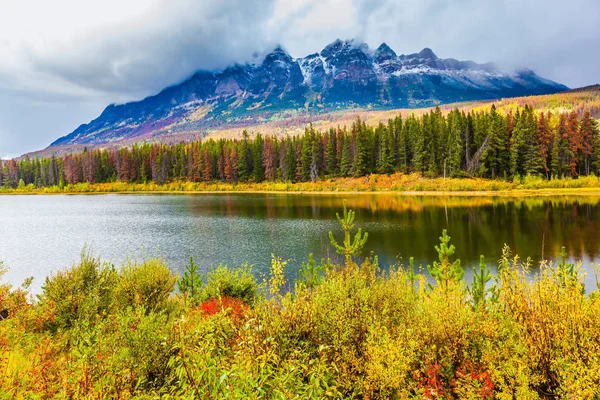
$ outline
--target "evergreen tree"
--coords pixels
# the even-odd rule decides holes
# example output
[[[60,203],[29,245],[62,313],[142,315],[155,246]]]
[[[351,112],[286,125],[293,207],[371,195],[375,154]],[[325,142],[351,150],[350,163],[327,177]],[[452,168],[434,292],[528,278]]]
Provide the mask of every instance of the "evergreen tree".
[[[255,182],[263,182],[265,175],[263,164],[263,156],[264,142],[261,134],[257,134],[254,141],[252,148],[252,158],[253,174],[253,178]]]
[[[524,172],[528,175],[539,175],[543,170],[543,159],[539,144],[540,142],[537,121],[532,108],[526,105],[524,112],[521,114],[522,120],[522,125],[524,141]]]
[[[313,161],[313,156],[312,152],[313,148],[312,143],[313,138],[312,135],[312,125],[311,129],[307,128],[306,129],[301,141],[301,172],[300,179],[303,181],[309,181],[310,177],[311,165]]]
[[[243,139],[239,142],[238,149],[238,166],[237,166],[239,181],[245,182],[249,180],[251,175],[251,160],[250,162],[251,154],[249,148],[249,137],[248,132],[244,130],[243,133]]]
[[[552,131],[552,136],[551,159],[551,166],[552,176],[557,177],[555,178],[560,178],[562,174],[561,157],[560,150],[561,152],[561,136],[558,127]]]
[[[550,150],[552,145],[553,139],[553,135],[548,127],[546,117],[544,113],[542,112],[539,117],[538,125],[539,139],[539,147],[541,158],[542,156],[543,169],[547,179],[549,178],[549,174],[550,170],[548,163],[550,156]]]
[[[459,172],[463,163],[463,133],[465,129],[465,125],[461,114],[457,108],[449,113],[447,120],[446,138],[444,163],[447,167],[448,175],[452,176],[456,176]]]
[[[335,130],[331,129],[327,135],[326,156],[326,173],[334,177],[338,173],[337,168],[337,156],[336,152],[337,146],[337,138]]]
[[[352,170],[352,164],[351,145],[349,137],[343,138],[341,158],[340,165],[340,172],[342,177],[347,177],[351,174]]]
[[[571,176],[577,176],[577,166],[579,161],[578,157],[582,148],[582,143],[579,130],[578,116],[576,112],[572,111],[567,117],[566,126],[565,125],[566,131],[565,131],[567,138],[568,142],[569,166]]]
[[[525,126],[523,114],[518,111],[517,112],[514,119],[514,126],[512,133],[510,144],[510,173],[513,178],[524,173],[523,162],[526,144],[525,141],[525,133],[526,129]]]
[[[369,149],[369,136],[366,127],[359,118],[355,124],[355,129],[356,135],[354,161],[352,167],[353,176],[365,176],[369,171],[369,164],[372,159]]]

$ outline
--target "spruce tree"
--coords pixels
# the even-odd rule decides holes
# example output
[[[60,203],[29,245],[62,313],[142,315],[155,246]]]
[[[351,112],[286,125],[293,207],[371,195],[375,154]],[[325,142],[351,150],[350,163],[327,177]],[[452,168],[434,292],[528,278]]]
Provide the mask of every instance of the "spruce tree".
[[[238,150],[238,166],[237,166],[239,181],[245,182],[249,180],[251,172],[250,167],[250,158],[251,156],[249,148],[249,137],[248,132],[244,130],[242,139],[239,143]]]
[[[255,182],[262,182],[265,177],[265,173],[263,163],[264,140],[261,134],[257,134],[253,142],[252,149],[252,160],[253,174],[253,178]]]
[[[342,141],[343,142],[342,146],[342,150],[340,164],[340,173],[342,177],[347,177],[351,174],[352,170],[352,164],[351,145],[349,137],[344,137]]]
[[[539,117],[538,123],[539,145],[540,152],[542,159],[543,169],[547,179],[549,179],[549,175],[550,169],[548,162],[551,158],[550,150],[551,150],[553,140],[553,136],[548,126],[547,120],[545,114],[542,112]]]
[[[313,133],[312,124],[310,128],[306,128],[304,135],[302,138],[301,145],[302,149],[301,154],[301,175],[300,177],[302,181],[307,181],[311,180],[311,166],[313,162],[313,139],[314,141]]]
[[[326,170],[327,174],[333,176],[337,175],[337,161],[336,157],[337,139],[335,130],[331,129],[327,135],[326,158]]]
[[[590,116],[590,112],[586,111],[582,117],[579,130],[580,134],[579,136],[581,141],[581,158],[583,162],[581,173],[586,174],[590,173],[592,155],[594,152],[594,140],[593,123],[596,122],[592,120]]]

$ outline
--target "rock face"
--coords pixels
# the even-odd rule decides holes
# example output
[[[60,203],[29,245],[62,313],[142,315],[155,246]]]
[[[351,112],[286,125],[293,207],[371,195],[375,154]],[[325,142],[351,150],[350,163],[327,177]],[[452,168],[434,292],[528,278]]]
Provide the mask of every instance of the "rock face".
[[[232,66],[220,72],[199,71],[183,83],[165,89],[158,94],[137,102],[108,106],[100,116],[88,124],[82,125],[70,134],[55,141],[51,146],[70,144],[99,145],[132,138],[162,135],[180,131],[202,131],[218,125],[242,126],[245,121],[254,121],[279,116],[284,117],[286,113],[315,113],[359,107],[382,108],[423,107],[452,102],[555,93],[568,87],[540,77],[530,70],[523,70],[510,73],[499,71],[493,65],[439,58],[428,47],[418,53],[398,56],[385,42],[373,51],[364,43],[337,40],[318,52],[296,60],[280,47],[273,50],[259,63]]]

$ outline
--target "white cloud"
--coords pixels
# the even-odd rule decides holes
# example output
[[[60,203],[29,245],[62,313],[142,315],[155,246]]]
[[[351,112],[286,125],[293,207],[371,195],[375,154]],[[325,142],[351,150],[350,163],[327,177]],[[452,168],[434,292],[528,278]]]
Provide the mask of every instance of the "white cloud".
[[[54,94],[60,98],[70,95],[76,98],[92,98],[109,92],[116,101],[143,96],[184,79],[198,69],[210,69],[221,68],[235,61],[246,61],[256,51],[266,47],[265,23],[272,12],[274,1],[252,0],[224,0],[217,2],[146,0],[121,1],[109,0],[100,2],[69,0],[56,0],[51,2],[25,1],[9,1],[9,7],[0,14],[0,37],[6,38],[0,44],[0,55],[5,62],[0,67],[0,88],[41,96]]]
[[[599,81],[600,43],[597,32],[600,21],[600,3],[596,0],[572,0],[567,4],[558,0],[332,0],[222,0],[213,2],[192,0],[52,0],[1,0],[0,17],[0,154],[15,154],[40,148],[97,115],[106,104],[141,98],[182,80],[198,69],[217,69],[233,63],[249,60],[254,52],[261,52],[280,42],[293,56],[300,57],[319,50],[335,39],[360,38],[374,48],[384,41],[399,53],[410,53],[430,46],[439,56],[474,60],[480,62],[495,61],[508,67],[527,66],[546,77],[574,87]]]

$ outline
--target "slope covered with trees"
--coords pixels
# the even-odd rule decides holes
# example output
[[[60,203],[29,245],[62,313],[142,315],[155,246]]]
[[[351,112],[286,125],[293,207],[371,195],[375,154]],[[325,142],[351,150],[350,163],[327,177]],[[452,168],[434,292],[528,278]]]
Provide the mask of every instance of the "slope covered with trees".
[[[173,144],[144,143],[118,149],[94,149],[58,157],[3,161],[0,170],[0,183],[6,187],[33,185],[39,187],[74,184],[82,182],[97,183],[118,181],[146,183],[151,181],[161,184],[172,181],[208,182],[219,181],[232,183],[272,181],[305,182],[326,178],[367,176],[374,173],[384,174],[417,172],[427,177],[463,177],[472,176],[493,179],[513,179],[528,175],[552,178],[598,174],[600,170],[600,139],[598,125],[589,112],[537,112],[527,104],[504,113],[499,111],[495,105],[481,110],[462,111],[455,109],[444,115],[439,107],[420,116],[397,117],[373,127],[358,119],[349,127],[317,131],[310,124],[303,135],[282,137],[256,135],[252,137],[245,131],[241,139],[213,139]]]
[[[398,55],[385,43],[372,51],[364,42],[336,40],[321,51],[296,60],[279,46],[262,59],[256,58],[253,63],[231,66],[222,71],[199,71],[187,80],[140,101],[109,106],[95,120],[80,126],[71,133],[53,142],[51,146],[95,146],[147,139],[162,140],[169,136],[186,132],[202,132],[226,126],[240,129],[256,122],[302,115],[309,118],[323,113],[337,110],[410,108],[427,107],[455,102],[554,93],[566,90],[566,86],[540,77],[530,70],[507,72],[499,71],[494,65],[438,58],[428,47],[415,54]]]

